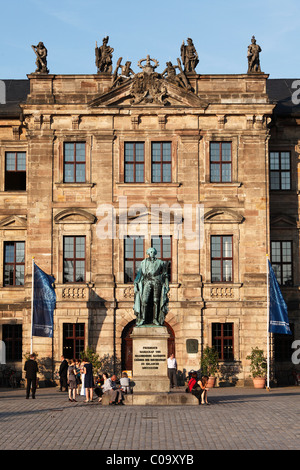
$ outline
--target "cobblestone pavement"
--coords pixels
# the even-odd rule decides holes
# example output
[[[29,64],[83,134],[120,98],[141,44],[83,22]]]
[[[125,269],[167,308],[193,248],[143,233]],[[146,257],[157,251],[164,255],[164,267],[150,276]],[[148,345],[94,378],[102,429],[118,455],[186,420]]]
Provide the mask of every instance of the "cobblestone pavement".
[[[60,392],[55,388],[37,389],[36,399],[25,399],[25,389],[0,389],[0,450],[85,450],[132,451],[146,450],[153,451],[242,450],[300,450],[300,386],[267,390],[260,390],[249,388],[216,388],[209,391],[210,406],[103,406],[96,401],[86,404],[83,397],[79,397],[77,403],[70,403],[66,393]]]

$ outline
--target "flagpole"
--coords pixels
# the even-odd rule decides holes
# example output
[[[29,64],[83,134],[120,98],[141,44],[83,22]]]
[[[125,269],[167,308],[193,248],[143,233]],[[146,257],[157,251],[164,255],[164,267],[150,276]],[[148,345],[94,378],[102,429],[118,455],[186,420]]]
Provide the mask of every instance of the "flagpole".
[[[270,363],[269,344],[269,309],[269,271],[268,254],[266,255],[267,271],[267,388],[269,391],[270,368]]]
[[[33,326],[33,307],[34,289],[34,257],[32,257],[32,287],[31,304],[31,350],[30,352],[32,355],[33,351],[33,336],[32,332]]]

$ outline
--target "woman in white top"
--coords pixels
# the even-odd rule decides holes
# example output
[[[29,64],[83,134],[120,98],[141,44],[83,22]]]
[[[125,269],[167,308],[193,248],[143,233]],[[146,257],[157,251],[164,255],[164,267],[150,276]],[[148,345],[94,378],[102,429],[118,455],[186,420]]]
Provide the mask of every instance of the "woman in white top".
[[[130,381],[126,372],[123,372],[120,381],[121,390],[125,393],[127,394],[130,393]]]

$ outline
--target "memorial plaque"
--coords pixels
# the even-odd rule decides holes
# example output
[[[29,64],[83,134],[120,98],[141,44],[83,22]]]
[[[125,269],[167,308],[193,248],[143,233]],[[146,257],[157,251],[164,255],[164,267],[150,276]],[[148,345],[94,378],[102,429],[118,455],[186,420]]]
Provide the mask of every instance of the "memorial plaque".
[[[186,342],[186,347],[187,353],[191,354],[194,353],[198,353],[198,340],[196,339],[187,339]]]

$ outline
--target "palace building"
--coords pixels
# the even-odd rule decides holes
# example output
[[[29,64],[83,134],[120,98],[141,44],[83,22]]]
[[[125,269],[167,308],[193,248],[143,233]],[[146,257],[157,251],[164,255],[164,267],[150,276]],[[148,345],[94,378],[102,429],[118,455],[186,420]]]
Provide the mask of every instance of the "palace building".
[[[22,372],[25,354],[30,351],[31,331],[32,257],[41,269],[55,278],[56,303],[53,338],[33,337],[33,350],[42,364],[45,378],[51,379],[63,353],[67,358],[76,357],[88,347],[123,370],[132,370],[132,341],[130,335],[135,324],[133,280],[148,248],[154,245],[158,257],[168,263],[169,281],[169,310],[164,321],[169,333],[169,351],[175,353],[180,374],[184,377],[191,369],[199,370],[202,350],[207,345],[216,347],[219,354],[218,384],[247,384],[250,379],[248,356],[256,345],[267,353],[267,253],[287,304],[292,335],[271,335],[272,378],[279,384],[286,382],[291,366],[292,342],[300,336],[299,192],[300,114],[297,91],[297,80],[275,79],[260,71],[259,50],[253,51],[247,73],[227,75],[203,75],[198,71],[198,55],[191,39],[181,49],[175,66],[170,62],[161,68],[157,59],[142,58],[135,68],[129,61],[123,66],[121,58],[114,63],[107,37],[96,52],[97,71],[91,75],[51,75],[46,66],[46,55],[42,42],[35,48],[38,69],[25,80],[2,80],[3,99],[0,108],[0,338],[6,345],[6,361]]]

